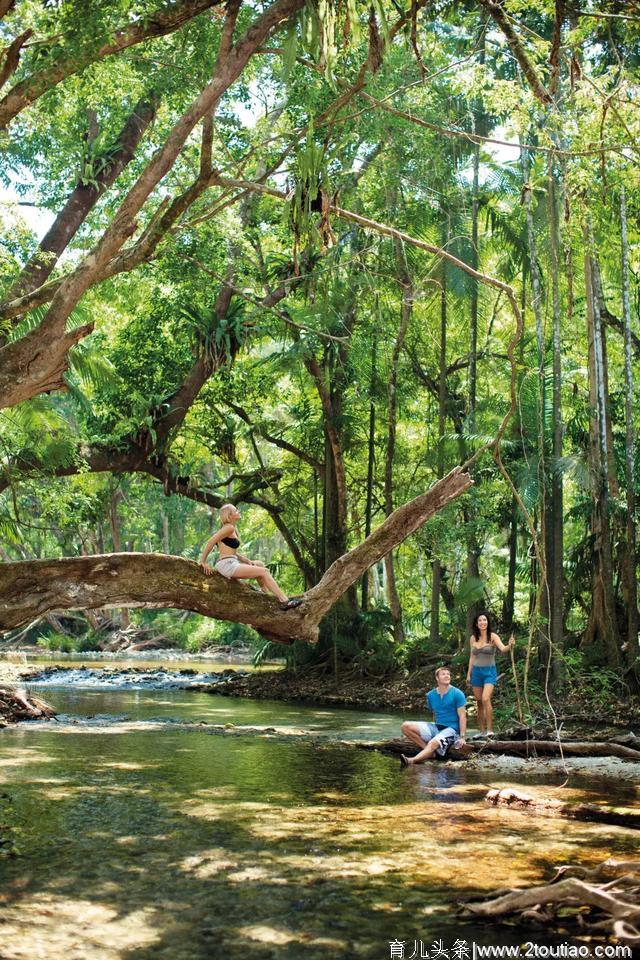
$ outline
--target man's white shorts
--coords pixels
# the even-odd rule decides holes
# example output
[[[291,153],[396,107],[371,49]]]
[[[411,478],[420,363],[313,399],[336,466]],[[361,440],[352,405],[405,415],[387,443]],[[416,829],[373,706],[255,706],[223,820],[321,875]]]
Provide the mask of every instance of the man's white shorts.
[[[451,727],[446,727],[440,730],[436,724],[418,720],[417,724],[419,734],[426,743],[435,738],[441,743],[436,752],[440,756],[444,757],[448,751],[453,745],[460,735]]]

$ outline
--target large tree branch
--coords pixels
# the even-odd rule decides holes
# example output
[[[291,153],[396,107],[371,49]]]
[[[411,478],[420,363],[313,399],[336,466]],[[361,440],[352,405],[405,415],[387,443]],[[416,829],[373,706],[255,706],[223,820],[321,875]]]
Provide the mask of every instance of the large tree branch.
[[[155,554],[128,553],[97,556],[0,564],[0,629],[10,630],[52,610],[90,610],[127,607],[155,609],[172,608],[188,610],[218,619],[246,623],[275,640],[290,642],[296,637],[315,640],[314,625],[307,625],[299,609],[282,613],[274,599],[236,581],[228,580],[217,573],[207,578],[198,564],[181,558]]]
[[[17,83],[0,102],[0,128],[4,128],[23,110],[32,104],[46,92],[68,77],[80,72],[93,63],[150,39],[167,35],[174,32],[207,9],[220,4],[221,0],[176,0],[171,6],[160,9],[136,23],[116,30],[112,37],[97,47],[74,53],[49,63]]]
[[[0,564],[0,630],[11,630],[54,610],[90,610],[115,607],[174,608],[191,610],[209,617],[247,623],[269,638],[282,642],[300,639],[312,642],[317,640],[319,622],[341,595],[360,578],[366,569],[395,547],[454,498],[470,487],[472,480],[457,467],[429,491],[399,508],[360,545],[336,561],[325,574],[319,584],[305,594],[301,606],[283,613],[274,598],[255,591],[241,582],[228,580],[217,574],[207,577],[196,563],[176,557],[133,553]]]
[[[538,100],[546,106],[550,105],[553,101],[551,94],[547,91],[539,76],[535,66],[526,51],[523,44],[504,9],[501,0],[479,0],[481,6],[488,12],[505,36],[513,54],[520,66],[527,80],[532,91]]]
[[[334,562],[325,573],[319,583],[306,594],[305,598],[318,622],[338,599],[370,568],[425,523],[429,518],[442,509],[451,501],[471,487],[473,481],[469,475],[456,466],[450,473],[433,485],[429,491],[398,508],[367,538],[358,546]]]
[[[305,0],[277,0],[259,16],[221,64],[214,77],[174,126],[163,145],[156,153],[122,202],[109,227],[96,247],[64,282],[54,296],[48,311],[40,326],[21,339],[0,349],[0,408],[10,406],[46,390],[61,388],[67,363],[67,347],[62,336],[67,319],[87,289],[101,277],[105,267],[135,230],[135,218],[153,190],[172,167],[190,133],[205,114],[213,110],[223,94],[238,78],[251,57],[270,33],[304,6]]]
[[[0,90],[17,68],[19,63],[22,48],[33,33],[33,29],[28,29],[14,39],[7,49],[4,55],[4,59],[0,71]]]
[[[143,99],[136,106],[117,138],[108,160],[102,170],[96,171],[91,183],[79,180],[47,233],[41,241],[38,251],[28,262],[6,295],[6,300],[14,300],[28,295],[45,282],[51,273],[57,261],[100,198],[113,183],[132,159],[142,137],[155,116],[156,106],[153,100]]]

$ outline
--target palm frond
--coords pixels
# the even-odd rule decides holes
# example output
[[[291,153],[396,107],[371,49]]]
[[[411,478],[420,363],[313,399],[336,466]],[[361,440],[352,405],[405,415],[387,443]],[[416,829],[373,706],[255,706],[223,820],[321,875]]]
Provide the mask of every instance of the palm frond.
[[[6,542],[13,544],[17,544],[22,542],[23,538],[20,531],[19,525],[13,517],[4,511],[0,511],[0,537]]]
[[[76,345],[69,353],[69,371],[85,386],[91,386],[101,389],[117,388],[123,384],[110,360],[89,339]],[[67,374],[66,381],[70,380]]]
[[[5,415],[15,429],[24,434],[40,436],[47,436],[52,432],[67,429],[67,424],[65,419],[54,407],[48,397],[40,395],[30,399],[12,408]]]
[[[48,307],[37,307],[30,311],[11,332],[8,338],[8,342],[14,342],[20,339],[30,332],[38,327],[43,321],[48,311]],[[78,304],[74,309],[69,316],[66,323],[66,330],[70,331],[80,326],[90,323],[92,319],[91,315],[87,307]]]

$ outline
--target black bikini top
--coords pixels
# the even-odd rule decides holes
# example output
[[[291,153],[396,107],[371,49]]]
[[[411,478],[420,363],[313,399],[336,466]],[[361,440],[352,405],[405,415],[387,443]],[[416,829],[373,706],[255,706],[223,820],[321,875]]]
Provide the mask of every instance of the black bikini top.
[[[240,545],[240,540],[232,537],[226,537],[221,539],[221,542],[233,549],[237,549]]]

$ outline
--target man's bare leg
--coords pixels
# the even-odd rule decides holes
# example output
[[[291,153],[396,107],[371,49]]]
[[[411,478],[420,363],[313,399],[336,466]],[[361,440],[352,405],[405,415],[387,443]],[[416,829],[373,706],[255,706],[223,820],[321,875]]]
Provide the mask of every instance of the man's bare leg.
[[[431,758],[437,751],[441,744],[438,739],[434,738],[425,746],[425,748],[412,758],[409,758],[402,755],[407,765],[412,765],[421,763]]]
[[[403,735],[414,743],[420,750],[424,750],[427,745],[427,741],[422,738],[420,734],[417,722],[413,721],[404,721],[401,726],[401,731]]]

